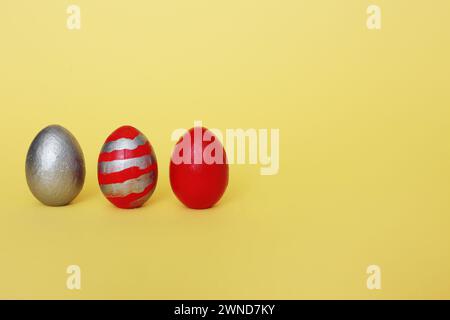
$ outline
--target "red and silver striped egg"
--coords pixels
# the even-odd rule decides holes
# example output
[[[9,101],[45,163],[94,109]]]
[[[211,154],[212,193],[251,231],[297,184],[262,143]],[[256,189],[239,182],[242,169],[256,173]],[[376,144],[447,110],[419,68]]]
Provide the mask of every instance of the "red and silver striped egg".
[[[98,161],[98,180],[101,190],[107,199],[119,208],[134,208],[142,206],[150,197],[154,191],[157,183],[158,172],[156,156],[150,143],[146,137],[138,130],[131,126],[122,126],[114,131],[106,140],[101,150]]]

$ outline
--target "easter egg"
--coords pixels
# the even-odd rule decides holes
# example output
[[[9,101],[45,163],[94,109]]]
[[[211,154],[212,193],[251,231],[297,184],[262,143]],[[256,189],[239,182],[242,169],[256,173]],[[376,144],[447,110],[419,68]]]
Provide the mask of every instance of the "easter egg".
[[[82,189],[85,177],[85,168],[84,157],[81,148],[74,136],[66,129],[58,125],[51,125],[41,130],[31,143],[26,158],[26,178],[29,188],[34,196],[44,204],[51,206],[62,206],[71,202],[79,193]]]
[[[202,127],[196,127],[189,130],[177,143],[171,158],[170,167],[170,183],[173,191],[177,198],[185,205],[190,208],[197,209],[205,209],[214,206],[220,199],[226,190],[228,183],[229,170],[225,151],[221,143],[213,133],[207,129]]]
[[[116,206],[120,208],[136,208],[142,206],[150,197],[154,191],[157,183],[158,171],[156,157],[153,149],[147,138],[138,130],[131,126],[122,126],[114,131],[106,140],[101,150],[98,160],[98,180],[101,190],[107,199]]]

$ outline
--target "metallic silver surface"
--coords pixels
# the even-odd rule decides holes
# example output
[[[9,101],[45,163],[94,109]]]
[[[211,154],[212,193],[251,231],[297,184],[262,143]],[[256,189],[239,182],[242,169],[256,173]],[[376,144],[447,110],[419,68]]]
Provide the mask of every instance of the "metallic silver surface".
[[[85,176],[85,168],[84,157],[81,148],[74,136],[66,129],[58,125],[51,125],[40,131],[31,144],[28,151],[26,159],[26,175],[28,186],[35,197],[43,203],[50,206],[61,206],[70,203],[79,193],[83,187]]]
[[[141,206],[150,198],[154,191],[154,187],[152,190],[140,198],[130,203],[130,206],[133,207],[139,207]]]
[[[115,160],[109,161],[99,162],[98,167],[99,172],[103,174],[109,174],[117,172],[133,167],[137,167],[140,169],[144,169],[153,163],[151,155],[147,155],[139,157],[121,160]]]
[[[100,187],[105,196],[110,197],[124,197],[130,194],[135,193],[140,193],[144,191],[149,185],[153,183],[153,171],[142,175],[137,178],[126,180],[125,182],[119,183],[105,184],[101,184]]]
[[[123,138],[121,138],[117,140],[105,143],[103,147],[102,148],[101,152],[109,153],[109,152],[121,150],[134,150],[140,146],[145,144],[147,141],[146,137],[141,134],[140,134],[133,139]]]

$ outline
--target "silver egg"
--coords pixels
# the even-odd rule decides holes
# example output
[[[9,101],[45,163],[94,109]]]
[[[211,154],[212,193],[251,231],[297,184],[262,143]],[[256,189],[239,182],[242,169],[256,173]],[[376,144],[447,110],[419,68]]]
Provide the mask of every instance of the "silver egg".
[[[66,129],[58,125],[51,125],[40,131],[31,144],[28,151],[26,159],[26,177],[29,188],[35,197],[43,203],[50,206],[61,206],[70,203],[79,193],[83,187],[85,176],[85,166],[84,157],[81,148],[74,136]]]

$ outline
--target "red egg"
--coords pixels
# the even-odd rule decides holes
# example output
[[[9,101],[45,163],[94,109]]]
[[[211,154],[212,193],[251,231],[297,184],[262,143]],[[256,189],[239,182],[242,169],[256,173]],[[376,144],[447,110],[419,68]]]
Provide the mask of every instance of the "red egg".
[[[196,127],[189,130],[177,143],[171,159],[170,168],[170,181],[172,189],[179,200],[189,208],[198,209],[203,209],[210,208],[219,201],[227,188],[229,172],[226,153],[221,143],[213,133],[206,128]]]
[[[150,143],[144,135],[138,130],[131,126],[122,126],[113,132],[106,140],[101,150],[98,161],[98,182],[103,193],[108,200],[119,208],[134,208],[139,207],[145,203],[151,196],[156,186],[158,175],[158,171],[156,157],[153,149]]]

